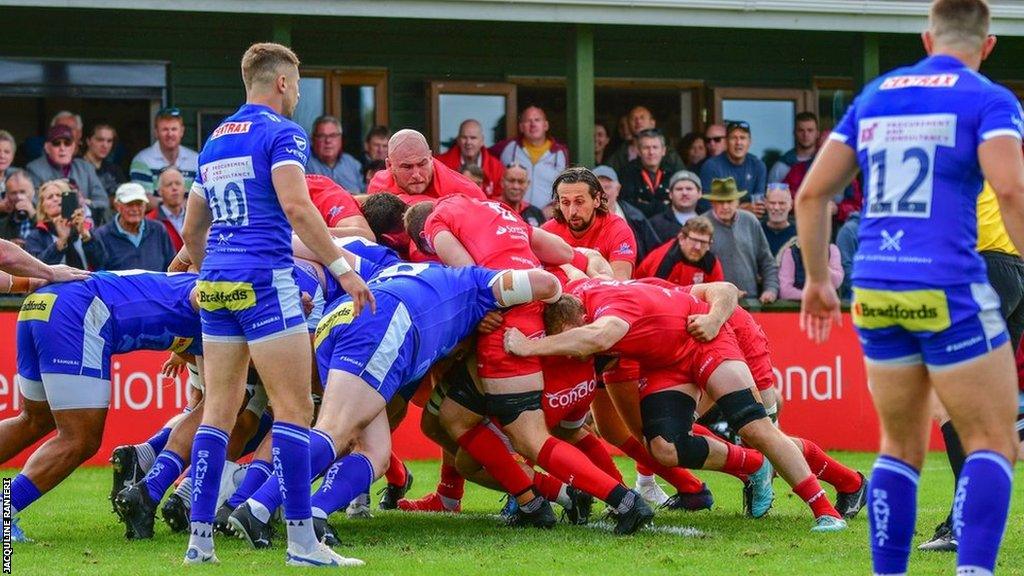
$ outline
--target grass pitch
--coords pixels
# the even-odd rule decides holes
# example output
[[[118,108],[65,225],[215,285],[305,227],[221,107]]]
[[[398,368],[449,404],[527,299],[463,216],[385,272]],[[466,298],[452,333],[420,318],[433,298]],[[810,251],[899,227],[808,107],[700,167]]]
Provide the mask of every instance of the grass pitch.
[[[339,513],[331,518],[345,545],[338,552],[366,560],[366,567],[349,569],[369,574],[437,574],[447,576],[481,574],[537,576],[551,574],[639,575],[662,574],[736,575],[775,574],[796,575],[871,574],[866,519],[863,511],[843,533],[818,535],[810,533],[811,519],[807,507],[776,478],[776,505],[767,518],[756,521],[742,517],[740,483],[717,472],[700,474],[715,494],[715,510],[697,513],[657,512],[654,526],[631,537],[615,537],[607,524],[583,527],[560,524],[552,531],[514,530],[500,526],[496,515],[501,506],[498,493],[468,485],[461,516],[376,512],[372,520],[349,520]],[[128,543],[106,497],[110,484],[109,468],[82,469],[20,516],[22,526],[35,543],[14,545],[13,574],[40,575],[181,574],[187,536],[171,533],[159,517],[154,540]],[[221,566],[191,567],[190,571],[214,574],[274,574],[284,572],[284,542],[280,536],[272,549],[255,551],[239,540],[218,537],[217,550]],[[931,535],[933,527],[945,517],[952,492],[951,475],[941,453],[931,455],[923,473],[915,545]],[[1024,511],[1019,488],[1024,475],[1018,466],[1014,502],[997,572],[1001,574],[1024,574]],[[953,574],[956,559],[954,554],[913,552],[910,571],[916,574]],[[438,462],[409,462],[416,481],[410,495],[417,497],[433,489],[438,479]],[[839,459],[867,473],[874,458],[868,453],[841,453]],[[630,462],[619,459],[618,464],[631,482],[635,473]],[[13,475],[13,470],[0,470],[0,476]]]

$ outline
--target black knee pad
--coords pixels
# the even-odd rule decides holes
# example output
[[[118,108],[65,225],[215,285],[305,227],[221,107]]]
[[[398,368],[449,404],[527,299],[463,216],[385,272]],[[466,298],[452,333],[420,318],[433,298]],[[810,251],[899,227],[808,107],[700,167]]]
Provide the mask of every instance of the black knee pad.
[[[709,454],[709,445],[707,439],[702,436],[689,434],[679,437],[674,444],[676,448],[678,461],[680,467],[692,469],[699,469],[704,467]]]
[[[756,400],[750,388],[723,395],[716,402],[724,414],[731,428],[738,433],[742,427],[754,421],[768,417],[763,405]]]
[[[482,416],[487,414],[487,402],[485,397],[477,388],[464,363],[460,363],[458,367],[452,369],[445,374],[445,378],[448,384],[447,397],[472,412]]]
[[[497,419],[500,424],[507,425],[515,421],[521,413],[541,409],[542,391],[532,391],[530,392],[503,394],[486,394],[487,415]]]
[[[675,446],[679,465],[688,468],[702,468],[709,454],[709,445],[703,437],[690,435],[695,416],[696,402],[693,398],[681,392],[668,391],[654,394],[641,400],[641,412],[643,423],[643,433],[648,443],[659,436]]]

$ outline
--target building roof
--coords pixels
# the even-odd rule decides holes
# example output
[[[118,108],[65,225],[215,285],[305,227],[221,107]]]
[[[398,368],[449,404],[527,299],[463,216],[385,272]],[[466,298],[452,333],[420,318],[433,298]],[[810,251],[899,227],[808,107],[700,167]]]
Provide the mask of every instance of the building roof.
[[[644,25],[725,28],[769,29],[902,33],[919,33],[923,28],[930,0],[515,0],[126,0],[0,0],[0,6],[202,12],[312,16],[440,19],[580,24]],[[1024,2],[993,2],[993,34],[1024,36]]]

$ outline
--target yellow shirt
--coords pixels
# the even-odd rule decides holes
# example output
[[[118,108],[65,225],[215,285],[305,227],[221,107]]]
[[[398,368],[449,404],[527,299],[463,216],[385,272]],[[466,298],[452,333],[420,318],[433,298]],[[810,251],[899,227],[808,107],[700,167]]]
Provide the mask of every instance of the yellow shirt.
[[[1014,246],[1007,233],[1004,226],[995,194],[989,183],[985,182],[984,188],[978,198],[977,204],[978,236],[977,251],[992,251],[1005,253],[1017,256],[1020,255]]]
[[[532,164],[536,164],[550,149],[552,145],[552,141],[550,139],[546,139],[542,145],[538,146],[533,146],[524,141],[523,146],[530,158]]]

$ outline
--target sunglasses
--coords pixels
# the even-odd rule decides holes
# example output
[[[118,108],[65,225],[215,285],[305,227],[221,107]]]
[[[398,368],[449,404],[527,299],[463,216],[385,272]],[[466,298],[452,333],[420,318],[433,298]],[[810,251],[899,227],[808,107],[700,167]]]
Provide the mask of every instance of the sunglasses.
[[[178,118],[182,117],[182,111],[177,107],[166,107],[159,110],[156,115],[157,118]]]
[[[72,147],[72,141],[65,139],[60,139],[58,140],[49,141],[51,145],[57,147]]]
[[[729,121],[726,126],[727,134],[731,132],[736,129],[740,129],[745,131],[750,132],[750,126],[748,122],[744,121]]]
[[[714,137],[709,137],[705,138],[706,141],[711,142],[717,143],[722,142],[725,138],[725,136],[716,136]]]

